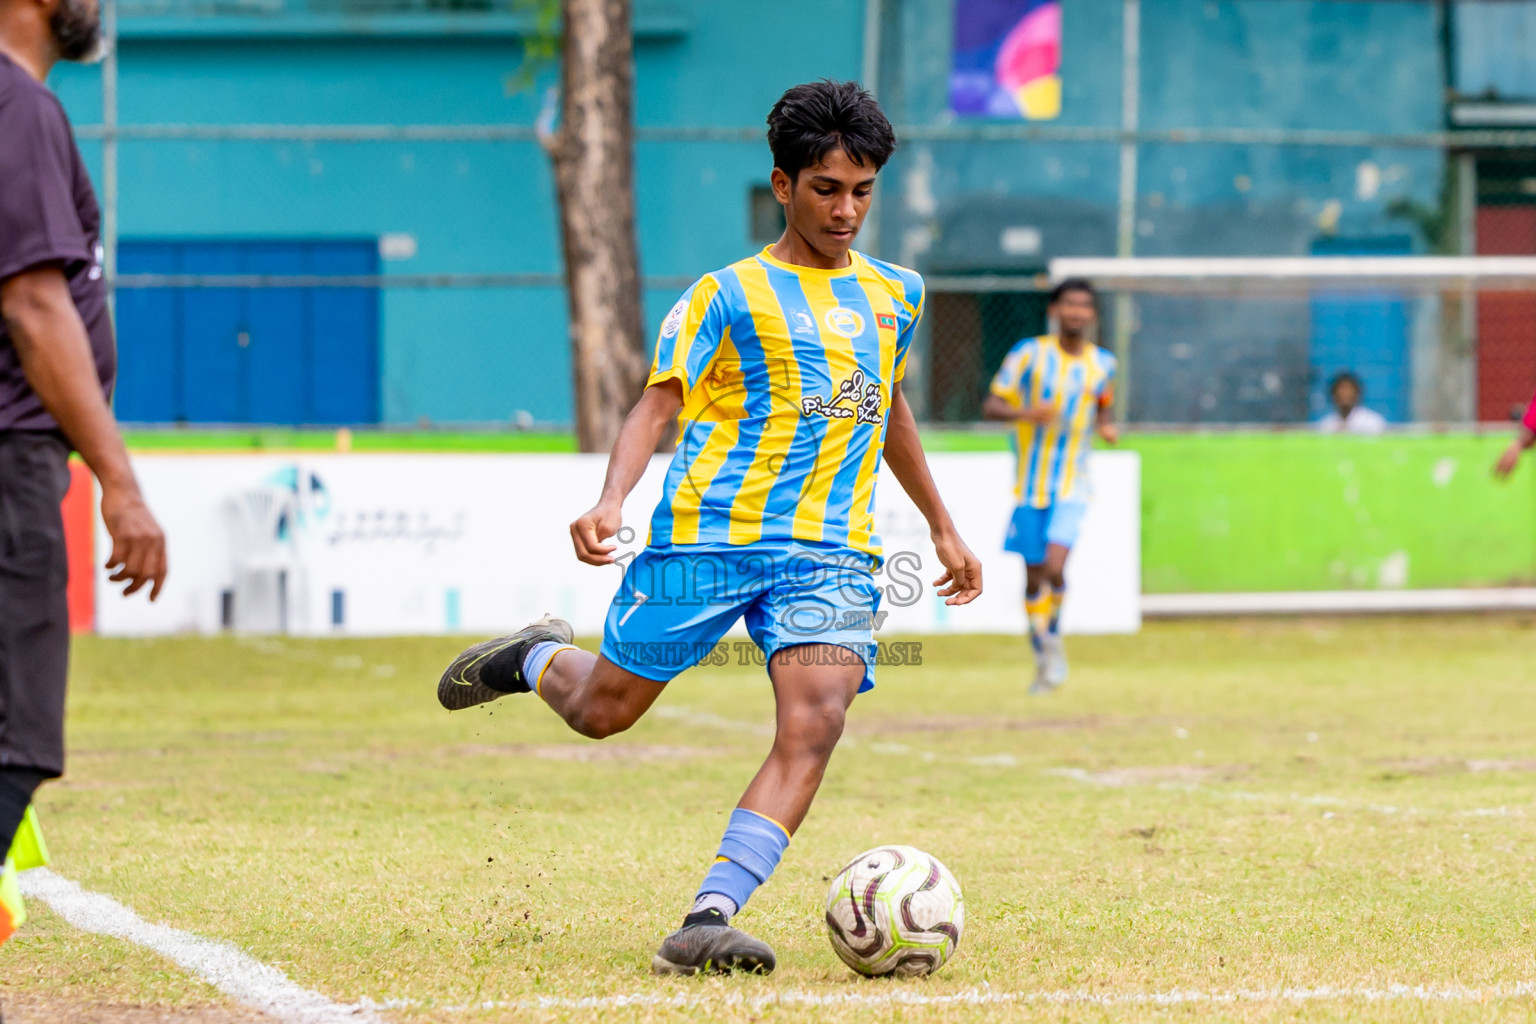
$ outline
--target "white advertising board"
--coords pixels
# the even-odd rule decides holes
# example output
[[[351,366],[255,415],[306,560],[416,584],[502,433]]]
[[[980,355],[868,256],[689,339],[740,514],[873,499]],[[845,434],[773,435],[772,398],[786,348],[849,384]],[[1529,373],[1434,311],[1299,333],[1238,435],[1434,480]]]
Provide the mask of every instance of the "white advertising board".
[[[109,636],[215,632],[228,626],[239,561],[249,569],[285,568],[290,583],[284,616],[288,632],[311,635],[493,634],[517,627],[547,611],[570,619],[579,635],[599,634],[621,570],[583,565],[573,555],[567,524],[589,506],[600,490],[607,457],[582,455],[386,454],[222,455],[142,455],[134,459],[146,496],[168,535],[171,574],[160,600],[152,605],[141,594],[123,600],[102,573],[98,579],[96,629]],[[985,593],[969,607],[949,608],[933,597],[929,583],[941,573],[921,517],[888,470],[883,475],[877,500],[877,523],[888,559],[879,581],[885,588],[883,633],[1023,632],[1022,564],[1000,547],[1011,510],[1012,457],[1002,453],[931,455],[932,472],[963,536],[984,563]],[[1140,625],[1139,459],[1133,452],[1092,455],[1096,497],[1068,567],[1070,597],[1064,611],[1064,630],[1080,633],[1130,632]],[[241,543],[234,508],[253,492],[289,496],[274,528],[280,538],[264,555]],[[626,504],[621,552],[639,550],[659,493],[667,459],[658,456]],[[98,522],[99,550],[108,550]]]

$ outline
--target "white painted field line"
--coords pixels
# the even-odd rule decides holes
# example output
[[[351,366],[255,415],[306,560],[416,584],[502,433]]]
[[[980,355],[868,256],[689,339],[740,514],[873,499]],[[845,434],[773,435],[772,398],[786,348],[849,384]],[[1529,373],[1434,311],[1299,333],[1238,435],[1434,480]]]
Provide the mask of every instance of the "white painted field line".
[[[383,1024],[369,1005],[341,1004],[296,984],[280,971],[257,960],[231,944],[164,925],[151,924],[108,896],[87,890],[43,867],[21,873],[20,880],[24,896],[44,903],[79,930],[119,938],[154,951],[246,1006],[262,1011],[285,1024]]]
[[[477,1010],[599,1010],[629,1007],[694,1008],[715,1006],[759,1009],[777,1005],[820,1007],[842,1006],[879,1007],[903,1006],[1070,1005],[1125,1006],[1286,1002],[1351,1001],[1484,1002],[1497,999],[1528,999],[1536,996],[1536,983],[1521,983],[1480,988],[1423,985],[1290,987],[1217,991],[1175,989],[1162,992],[1097,992],[1078,990],[1031,992],[997,991],[985,988],[941,995],[901,989],[877,993],[811,993],[790,991],[750,996],[735,994],[720,996],[667,995],[638,993],[579,998],[546,997],[434,1007],[447,1012],[467,1012]],[[368,1004],[381,1009],[401,1009],[422,1006],[420,1001],[394,999]]]

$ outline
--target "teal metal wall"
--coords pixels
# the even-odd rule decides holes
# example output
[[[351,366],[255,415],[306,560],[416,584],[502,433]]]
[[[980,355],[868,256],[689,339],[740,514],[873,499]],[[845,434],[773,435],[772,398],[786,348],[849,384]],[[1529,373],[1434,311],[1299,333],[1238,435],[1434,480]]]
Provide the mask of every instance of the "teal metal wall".
[[[385,274],[560,272],[559,241],[548,162],[535,142],[279,142],[124,139],[120,150],[122,238],[352,237],[405,233],[417,241],[416,257],[382,264]],[[528,85],[520,75],[526,19],[438,13],[336,20],[298,12],[280,19],[227,16],[124,18],[120,57],[120,123],[532,124],[543,84]],[[487,290],[384,290],[382,301],[381,406],[386,422],[506,422],[521,410],[539,422],[570,422],[572,406],[564,295],[558,287]],[[791,84],[819,76],[858,78],[863,12],[861,0],[791,0],[723,5],[706,0],[664,4],[637,3],[637,122],[641,125],[760,125],[773,101]],[[751,185],[766,182],[772,165],[762,142],[648,142],[637,153],[638,214],[645,275],[691,278],[750,252],[748,198]],[[98,69],[62,66],[52,80],[77,124],[97,123],[101,115]],[[652,289],[645,298],[655,322],[676,299],[673,289]],[[81,143],[99,185],[100,143]]]
[[[384,273],[493,272],[559,273],[559,246],[548,163],[534,142],[333,142],[125,139],[121,144],[121,236],[126,239],[365,237],[407,233],[417,241],[414,258],[383,262]],[[530,18],[495,12],[341,14],[345,6],[264,8],[269,14],[123,15],[120,123],[533,124],[544,85],[519,76]],[[1148,128],[1233,127],[1411,132],[1436,130],[1444,123],[1444,77],[1438,4],[1413,0],[1142,0],[1142,124]],[[1319,235],[1408,235],[1424,249],[1418,227],[1388,212],[1394,198],[1432,207],[1440,193],[1445,155],[1434,149],[1165,143],[1141,146],[1137,248],[1144,254],[1307,253]],[[878,215],[878,253],[930,272],[1033,270],[1056,255],[1113,253],[1118,158],[1114,142],[924,141],[906,141],[887,174]],[[385,289],[382,301],[380,409],[386,422],[505,422],[521,412],[540,422],[569,423],[572,409],[563,294],[552,286],[479,291]],[[784,87],[815,77],[856,78],[862,70],[865,0],[779,0],[775,3],[636,0],[637,123],[641,126],[756,128]],[[768,152],[761,140],[698,138],[637,144],[638,202],[643,271],[648,277],[691,278],[751,251],[748,191],[768,179]],[[882,0],[880,92],[897,123],[944,127],[953,0]],[[1120,0],[1068,0],[1064,7],[1063,126],[1115,127],[1120,120]],[[97,69],[63,67],[53,81],[78,125],[101,117]],[[998,227],[1017,223],[1039,227],[1043,241],[1037,253],[1004,253]],[[647,291],[648,315],[656,322],[675,297],[672,286]],[[1361,190],[1360,167],[1376,167],[1381,187]],[[87,160],[99,171],[100,144],[86,139]]]

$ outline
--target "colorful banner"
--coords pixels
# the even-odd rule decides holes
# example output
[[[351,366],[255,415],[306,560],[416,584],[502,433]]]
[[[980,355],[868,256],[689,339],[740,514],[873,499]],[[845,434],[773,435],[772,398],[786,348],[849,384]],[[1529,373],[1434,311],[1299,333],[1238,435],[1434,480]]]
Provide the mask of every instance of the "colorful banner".
[[[1056,119],[1061,109],[1060,55],[1061,51],[1061,5],[1059,0],[956,0],[954,54],[950,85],[951,111],[960,116],[1041,120]]]

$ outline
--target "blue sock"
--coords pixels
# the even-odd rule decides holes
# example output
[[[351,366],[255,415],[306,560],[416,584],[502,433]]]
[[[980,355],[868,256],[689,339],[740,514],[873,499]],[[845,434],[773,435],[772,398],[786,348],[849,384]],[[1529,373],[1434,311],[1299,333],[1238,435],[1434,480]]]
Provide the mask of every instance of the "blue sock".
[[[726,920],[732,915],[718,907],[718,901],[708,900],[711,895],[721,895],[733,904],[736,912],[745,905],[752,893],[771,876],[789,842],[789,832],[777,822],[759,813],[737,807],[732,813],[721,843],[717,859],[708,872],[700,888],[695,904],[695,911],[704,903],[721,911]]]
[[[555,654],[563,650],[574,649],[574,645],[548,641],[544,641],[536,644],[529,650],[524,659],[523,669],[524,677],[533,691],[538,694],[543,673],[547,669]]]

